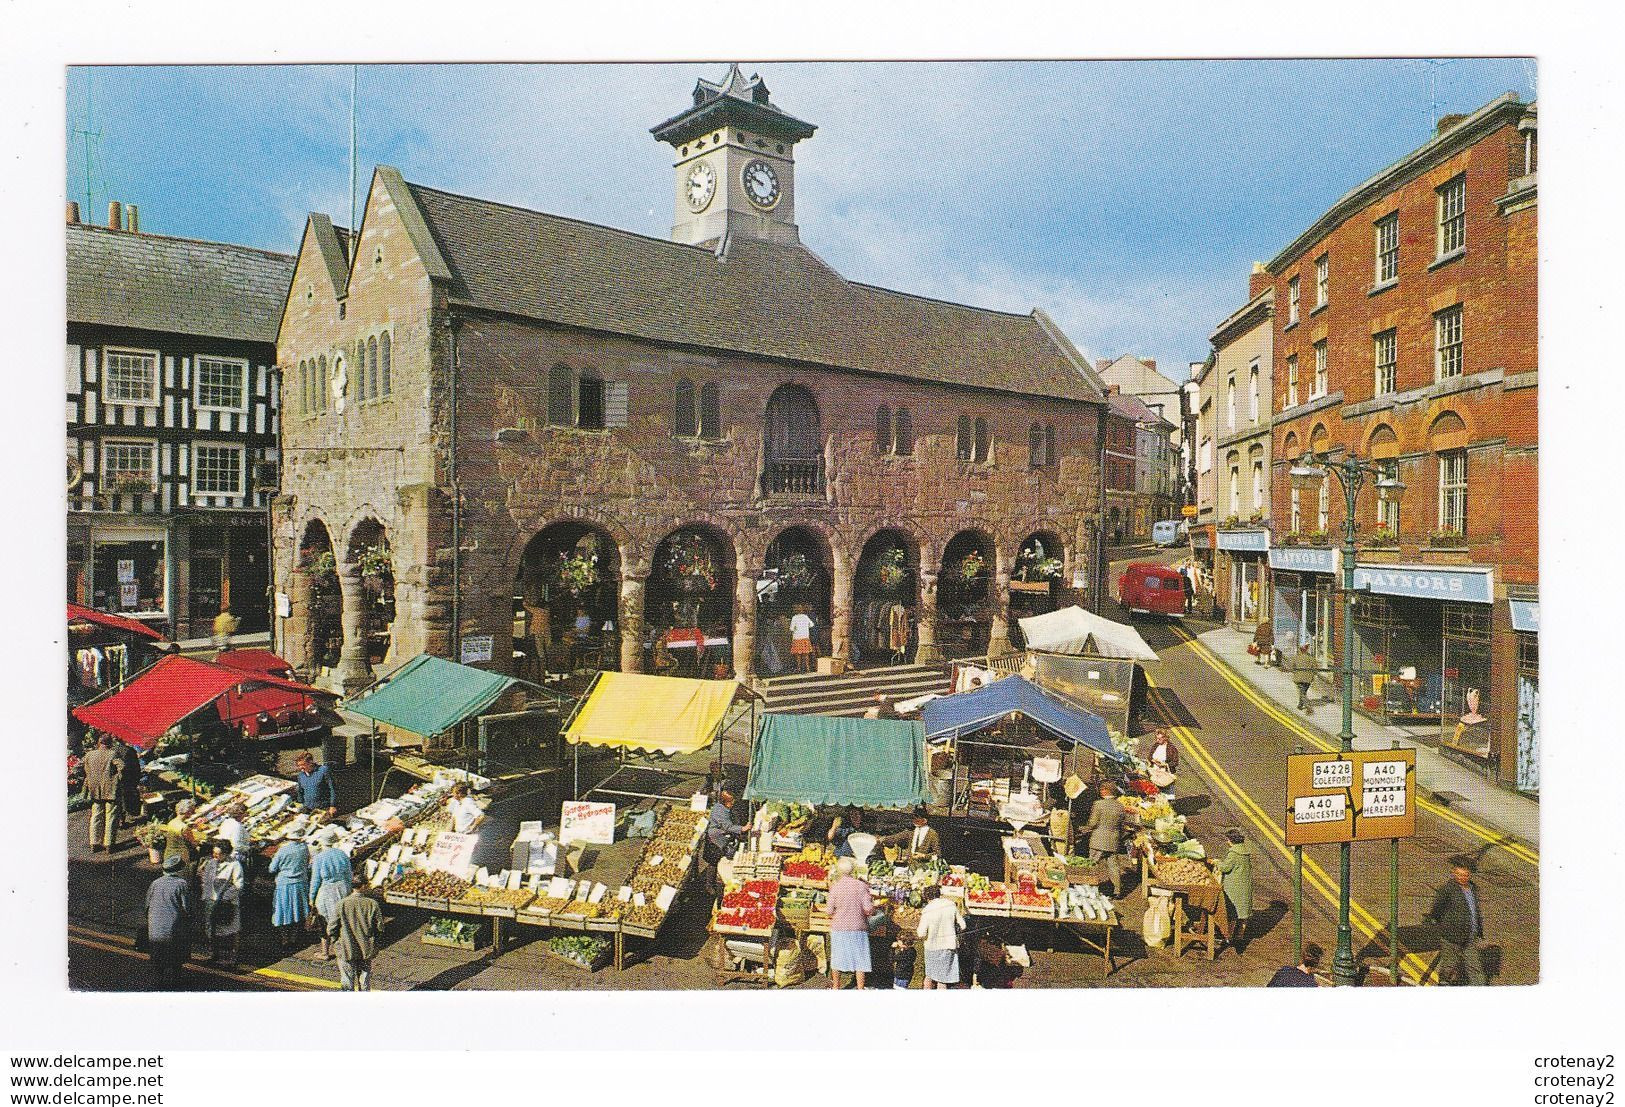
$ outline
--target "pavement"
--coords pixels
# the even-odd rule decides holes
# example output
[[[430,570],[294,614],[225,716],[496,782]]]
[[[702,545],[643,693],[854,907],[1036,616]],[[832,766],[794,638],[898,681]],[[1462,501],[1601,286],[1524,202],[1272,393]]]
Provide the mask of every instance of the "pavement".
[[[1454,761],[1429,743],[1437,740],[1437,732],[1378,723],[1356,712],[1353,717],[1354,745],[1357,750],[1389,749],[1395,744],[1416,750],[1418,788],[1437,802],[1539,849],[1539,801],[1501,786],[1481,772]],[[1298,690],[1288,673],[1273,666],[1260,665],[1247,651],[1253,636],[1227,627],[1217,627],[1198,634],[1198,640],[1228,665],[1231,670],[1272,701],[1333,740],[1341,731],[1341,707],[1336,698],[1323,695],[1323,684],[1312,689],[1308,714],[1297,710]]]

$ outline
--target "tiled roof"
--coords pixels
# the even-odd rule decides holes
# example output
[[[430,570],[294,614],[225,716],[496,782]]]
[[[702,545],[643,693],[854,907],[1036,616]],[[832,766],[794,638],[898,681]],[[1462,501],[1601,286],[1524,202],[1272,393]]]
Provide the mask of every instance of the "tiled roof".
[[[235,245],[112,230],[87,224],[68,224],[67,230],[67,320],[74,322],[133,327],[155,331],[271,343],[275,341],[296,258]]]
[[[711,247],[682,244],[409,184],[409,189],[449,269],[454,301],[538,320],[660,341],[963,386],[1083,401],[1100,399],[1072,355],[1049,336],[1038,315],[1017,315],[944,302],[847,281],[805,247],[732,236],[722,257]]]

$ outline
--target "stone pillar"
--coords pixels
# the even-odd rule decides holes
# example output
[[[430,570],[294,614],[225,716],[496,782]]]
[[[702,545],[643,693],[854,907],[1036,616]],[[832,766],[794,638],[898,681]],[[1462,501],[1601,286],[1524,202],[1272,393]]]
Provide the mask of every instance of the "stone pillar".
[[[316,667],[312,636],[314,632],[314,621],[312,617],[312,600],[313,588],[311,575],[296,566],[286,577],[289,600],[289,617],[278,621],[273,611],[273,625],[280,623],[282,649],[284,657],[294,669],[308,669],[314,679]]]
[[[850,564],[837,554],[833,560],[831,607],[831,657],[850,662],[851,613],[853,598],[853,574]]]
[[[995,573],[991,585],[992,590],[993,612],[988,651],[989,658],[1004,656],[1014,651],[1009,640],[1011,563],[1006,550],[1002,547],[995,547]]]
[[[643,672],[643,650],[645,593],[646,577],[623,574],[620,583],[618,622],[620,634],[620,668],[622,672],[634,673]]]
[[[741,569],[737,575],[732,638],[733,666],[736,679],[752,684],[754,678],[754,641],[755,621],[757,613],[756,584],[761,573],[761,569]]]
[[[365,594],[358,566],[348,562],[342,562],[336,567],[342,598],[341,616],[342,644],[336,678],[343,693],[349,695],[366,686],[372,679],[367,659],[364,635],[364,614]]]
[[[935,641],[937,606],[937,572],[921,568],[920,573],[920,595],[919,599],[916,664],[931,665],[943,663],[943,656]]]

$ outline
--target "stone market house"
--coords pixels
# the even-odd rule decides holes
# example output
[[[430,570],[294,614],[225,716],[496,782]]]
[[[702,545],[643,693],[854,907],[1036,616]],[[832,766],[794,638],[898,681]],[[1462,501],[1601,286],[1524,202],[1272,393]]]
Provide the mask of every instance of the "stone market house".
[[[106,228],[80,223],[76,204],[69,204],[66,243],[67,599],[136,618],[177,639],[208,637],[221,607],[230,606],[245,634],[268,630],[268,507],[277,486],[279,400],[274,341],[294,262],[292,257],[240,246],[141,233],[134,210],[114,202]]]
[[[289,457],[276,510],[276,588],[289,601],[276,638],[290,660],[350,689],[422,650],[506,669],[562,658],[631,671],[651,669],[654,640],[676,627],[702,630],[739,676],[785,670],[789,616],[802,609],[814,618],[819,651],[867,664],[890,659],[892,608],[902,606],[908,653],[921,659],[1008,649],[1010,580],[1039,564],[1061,583],[1093,595],[1102,392],[1086,360],[1041,311],[1011,315],[849,282],[798,241],[793,148],[814,130],[771,105],[765,84],[734,69],[722,83],[698,82],[692,107],[652,130],[675,150],[675,224],[669,241],[429,188],[379,166],[354,233],[310,216],[277,343],[289,398],[283,414]]]
[[[1538,376],[1536,265],[1537,108],[1508,93],[1467,116],[1445,116],[1430,141],[1349,192],[1268,264],[1275,300],[1271,507],[1275,546],[1291,547],[1298,578],[1330,577],[1344,524],[1344,499],[1333,478],[1320,496],[1292,490],[1288,470],[1308,453],[1371,460],[1407,486],[1397,503],[1381,504],[1369,482],[1357,507],[1360,545],[1354,625],[1357,708],[1386,721],[1435,726],[1441,742],[1493,768],[1501,780],[1527,791],[1538,791]],[[1331,645],[1341,654],[1341,614]]]

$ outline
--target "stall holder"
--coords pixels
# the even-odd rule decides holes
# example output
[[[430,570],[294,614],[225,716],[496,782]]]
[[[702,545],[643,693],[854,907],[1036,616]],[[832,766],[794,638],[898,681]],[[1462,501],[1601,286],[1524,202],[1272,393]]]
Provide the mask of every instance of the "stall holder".
[[[1040,759],[1058,760],[1056,779],[1076,772],[1078,747],[1119,764],[1127,759],[1115,747],[1104,720],[1018,676],[1007,676],[976,689],[932,701],[923,708],[926,741],[933,744],[953,743],[955,754],[947,804],[934,804],[950,815],[974,816],[967,753],[990,751],[986,756],[1003,757],[1012,764]],[[1056,745],[1037,745],[1027,740],[1000,741],[970,738],[1014,718],[1024,718],[1055,739]],[[996,778],[979,783],[978,794],[986,794],[988,811],[980,817],[1003,822],[1012,821],[999,809],[1013,790],[1013,775],[1002,779]],[[1035,823],[1045,816],[1041,812],[1028,811],[1022,822]]]
[[[758,694],[734,680],[716,681],[614,672],[598,672],[562,728],[565,740],[575,747],[574,794],[581,799],[597,795],[643,800],[672,800],[670,793],[638,791],[618,786],[618,778],[631,771],[651,772],[670,780],[704,778],[704,770],[683,770],[664,762],[667,758],[698,753],[745,725],[745,742],[754,732]],[[583,793],[580,776],[581,746],[615,750],[619,759],[614,771]]]

